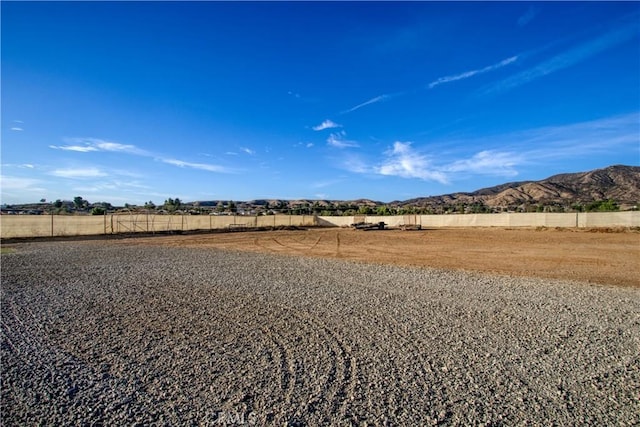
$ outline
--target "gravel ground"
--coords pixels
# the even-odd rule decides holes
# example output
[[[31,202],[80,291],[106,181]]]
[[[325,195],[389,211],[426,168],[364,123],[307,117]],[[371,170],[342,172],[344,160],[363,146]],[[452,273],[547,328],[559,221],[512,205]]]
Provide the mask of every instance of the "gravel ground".
[[[547,424],[638,425],[640,418],[640,289],[609,287],[557,281],[496,276],[420,268],[409,268],[209,249],[109,246],[94,242],[35,243],[16,245],[16,253],[2,254],[2,425],[328,425]]]

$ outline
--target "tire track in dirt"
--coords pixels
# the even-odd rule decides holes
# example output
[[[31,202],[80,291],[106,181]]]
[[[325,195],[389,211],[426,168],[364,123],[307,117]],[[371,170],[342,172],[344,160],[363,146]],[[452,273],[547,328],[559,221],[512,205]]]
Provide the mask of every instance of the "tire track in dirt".
[[[322,239],[322,236],[319,236],[314,243],[309,249],[312,250],[316,248],[319,243]]]

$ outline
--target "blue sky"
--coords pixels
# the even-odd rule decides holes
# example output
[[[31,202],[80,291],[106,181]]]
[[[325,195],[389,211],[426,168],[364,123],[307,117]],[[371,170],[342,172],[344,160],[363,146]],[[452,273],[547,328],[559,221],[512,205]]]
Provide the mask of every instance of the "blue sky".
[[[542,179],[557,173],[586,171],[615,164],[640,165],[640,2],[471,2],[350,2],[233,2],[1,2],[2,60],[2,204],[83,197],[91,202],[107,201],[116,205],[161,202],[170,197],[183,200],[342,199],[368,198],[385,202],[478,189],[511,181]]]

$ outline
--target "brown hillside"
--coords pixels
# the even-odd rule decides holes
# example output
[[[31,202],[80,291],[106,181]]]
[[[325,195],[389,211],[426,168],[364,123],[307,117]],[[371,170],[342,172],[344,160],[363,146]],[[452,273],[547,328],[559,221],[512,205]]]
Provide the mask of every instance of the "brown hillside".
[[[503,207],[516,206],[524,204],[548,204],[569,205],[575,203],[586,203],[609,199],[614,200],[621,205],[636,205],[640,200],[640,167],[618,165],[587,172],[560,174],[538,181],[515,182],[478,190],[471,193],[460,193],[408,200],[397,204],[413,206],[437,206],[457,204],[468,204],[481,203],[489,207]]]

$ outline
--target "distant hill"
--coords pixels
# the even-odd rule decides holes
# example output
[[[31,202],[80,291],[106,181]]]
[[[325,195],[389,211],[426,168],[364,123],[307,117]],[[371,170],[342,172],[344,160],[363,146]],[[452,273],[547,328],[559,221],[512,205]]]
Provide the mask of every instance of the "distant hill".
[[[436,210],[444,206],[480,204],[490,208],[518,208],[524,205],[561,206],[569,206],[577,204],[585,204],[605,200],[615,200],[622,209],[629,208],[640,203],[640,167],[634,166],[615,165],[605,168],[587,172],[559,174],[539,181],[525,181],[508,183],[467,193],[456,193],[438,196],[426,197],[390,203],[393,205],[405,207],[410,206],[429,208]]]
[[[246,201],[214,200],[182,203],[178,211],[199,214],[236,214],[255,215],[277,213],[293,214],[348,215],[359,213],[388,215],[393,214],[441,213],[498,212],[510,211],[521,212],[543,211],[548,212],[569,212],[577,210],[599,210],[598,202],[615,201],[613,208],[623,210],[637,209],[640,204],[640,166],[615,165],[605,168],[586,172],[558,174],[539,181],[524,181],[507,183],[471,192],[463,192],[384,203],[367,199],[345,200],[322,200],[310,199],[298,200],[264,199]],[[38,214],[46,212],[87,213],[97,207],[111,212],[121,209],[104,202],[89,204],[81,209],[75,208],[73,201],[56,201],[60,206],[56,207],[50,202],[2,206],[2,213],[25,213]],[[128,210],[161,210],[164,206],[150,207],[124,206]]]

